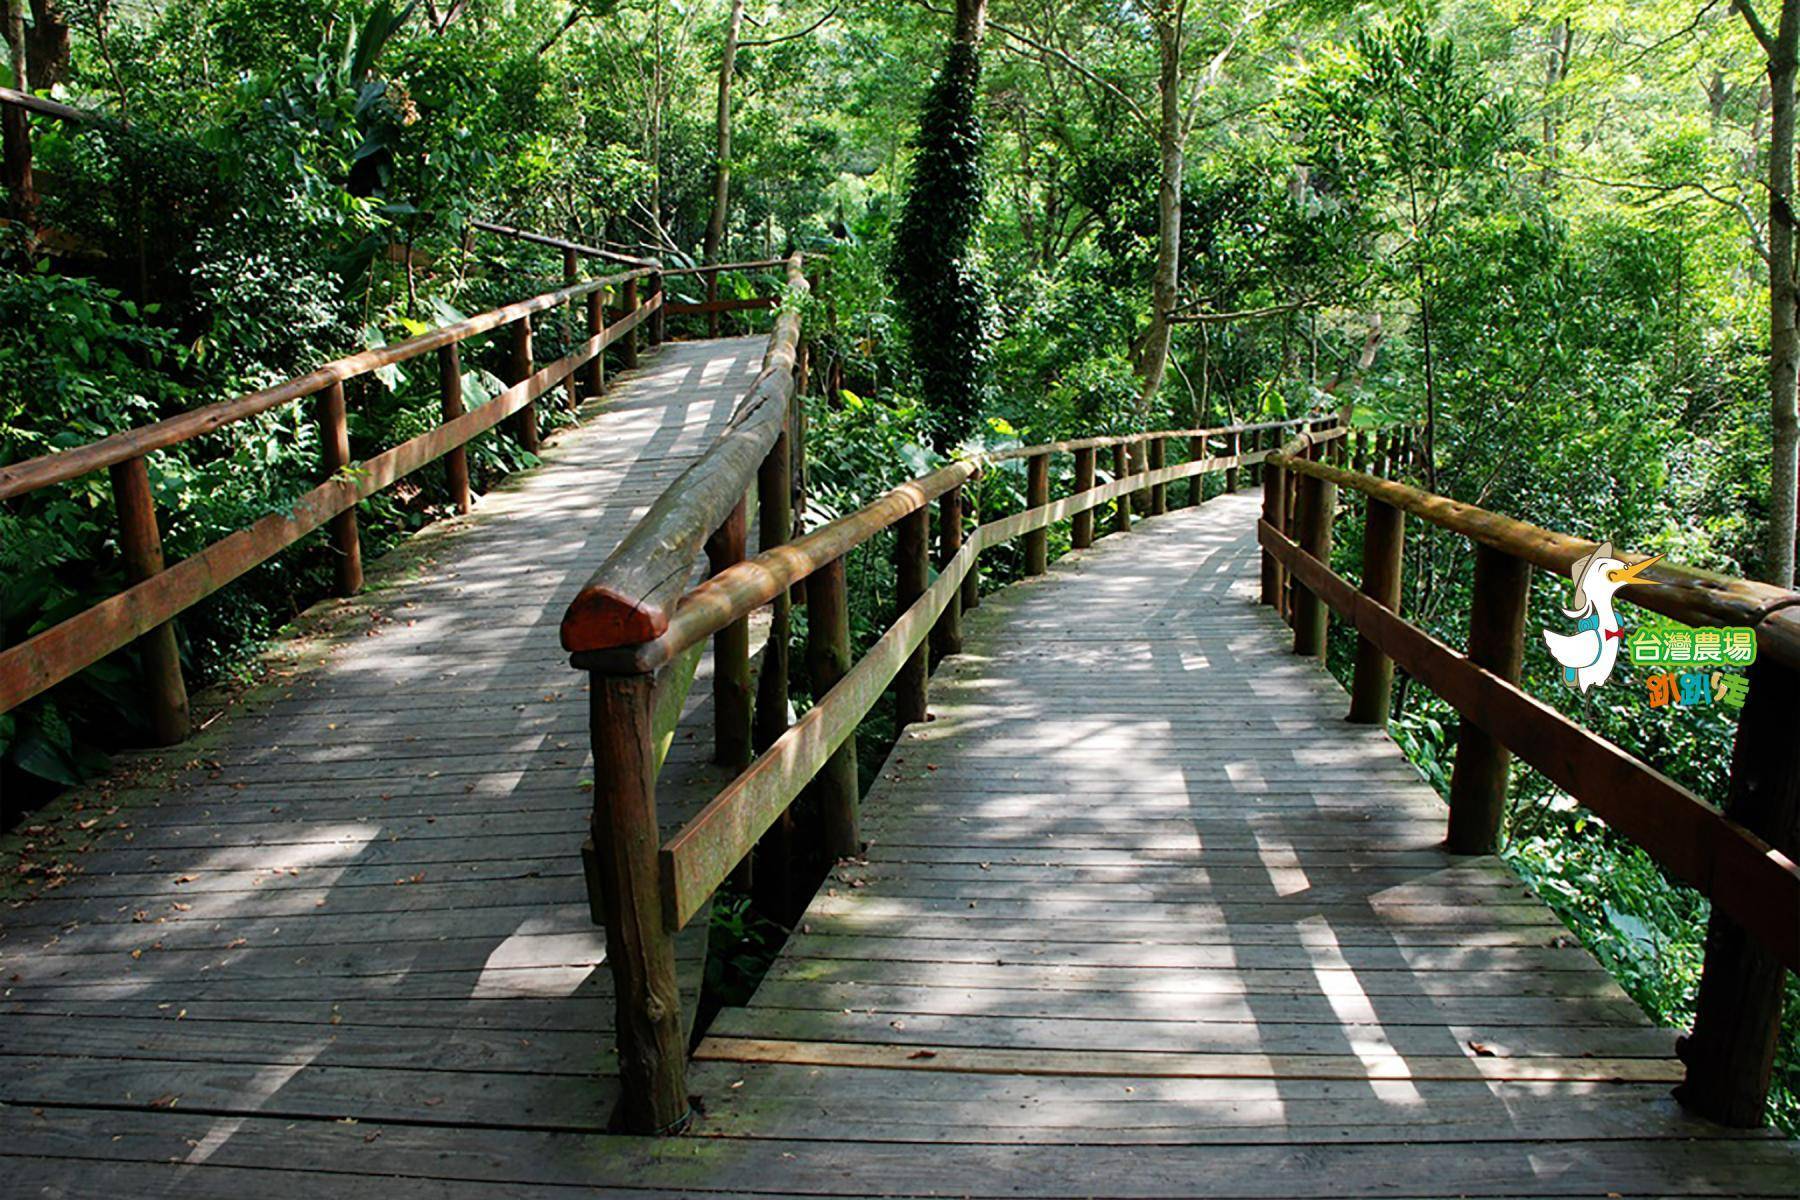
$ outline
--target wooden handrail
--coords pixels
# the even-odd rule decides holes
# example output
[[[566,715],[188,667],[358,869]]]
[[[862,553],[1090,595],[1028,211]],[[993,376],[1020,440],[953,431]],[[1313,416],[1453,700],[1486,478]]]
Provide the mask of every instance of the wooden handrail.
[[[0,712],[7,711],[148,634],[166,640],[171,619],[329,521],[346,564],[358,561],[354,507],[366,498],[513,416],[535,438],[534,404],[616,343],[632,346],[637,327],[659,311],[661,292],[635,304],[631,291],[648,270],[592,279],[464,320],[390,346],[341,359],[295,380],[89,444],[0,469],[0,498],[15,496],[105,467],[113,468],[115,493],[138,497],[130,508],[120,499],[121,519],[153,536],[157,519],[146,488],[133,486],[147,454],[309,395],[323,394],[320,417],[328,455],[326,481],[301,497],[284,513],[271,514],[164,569],[159,546],[147,557],[156,567],[136,572],[132,586],[0,652]],[[345,379],[435,352],[440,353],[440,384],[444,391],[443,423],[346,471],[347,442],[341,388]],[[589,305],[589,337],[561,359],[540,368],[530,361],[529,317],[585,296],[595,297],[617,282],[625,282],[630,311],[607,327],[598,304]],[[465,339],[509,324],[524,335],[516,340],[512,383],[488,403],[463,412],[457,350]],[[152,723],[164,743],[179,740],[186,730],[186,693],[176,655],[152,655]],[[339,572],[340,593],[351,594],[361,587],[360,567]]]
[[[1393,666],[1401,667],[1460,713],[1446,848],[1457,854],[1495,851],[1505,809],[1509,761],[1514,754],[1646,852],[1660,867],[1709,898],[1712,907],[1693,1033],[1677,1045],[1689,1072],[1676,1096],[1703,1116],[1734,1126],[1762,1124],[1780,1021],[1783,970],[1800,971],[1800,740],[1794,736],[1800,705],[1800,594],[1662,562],[1645,569],[1629,600],[1689,624],[1750,626],[1758,640],[1733,752],[1729,795],[1723,811],[1526,692],[1520,682],[1532,567],[1563,575],[1595,545],[1379,477],[1312,460],[1304,438],[1269,457],[1259,541],[1264,551],[1264,602],[1292,613],[1296,653],[1321,653],[1326,609],[1349,622],[1359,635],[1350,719],[1386,721]],[[1403,517],[1407,513],[1468,538],[1478,548],[1467,652],[1459,652],[1399,615]],[[1340,486],[1367,497],[1363,582],[1360,590],[1332,570],[1330,530]],[[1297,480],[1303,502],[1299,517],[1287,496]],[[1286,606],[1283,575],[1292,577],[1295,602]]]
[[[331,385],[422,356],[539,313],[562,306],[609,287],[655,274],[650,268],[641,268],[587,280],[449,324],[397,343],[340,358],[306,374],[232,399],[194,409],[146,426],[135,428],[71,449],[59,451],[0,468],[0,501],[62,482],[181,443],[223,427],[320,392]]]
[[[704,542],[728,517],[754,483],[758,469],[787,423],[799,352],[800,316],[798,304],[790,304],[777,321],[763,369],[722,434],[662,495],[605,560],[567,608],[561,624],[562,646],[575,654],[652,641],[665,632]],[[808,290],[801,253],[788,260],[790,297],[803,297]]]
[[[1244,448],[1242,432],[1310,426],[1325,418],[1182,432],[1198,458],[1110,481],[981,525],[962,539],[962,487],[991,462],[1027,455],[1035,480],[1047,481],[1047,458],[1068,447],[1060,443],[956,461],[893,489],[866,506],[786,544],[778,525],[757,558],[736,562],[715,537],[712,578],[686,592],[700,543],[735,523],[753,478],[761,495],[778,502],[788,495],[791,461],[781,447],[804,427],[786,424],[799,322],[790,308],[772,339],[771,357],[787,367],[760,379],[721,439],[667,490],[570,606],[561,631],[573,665],[589,670],[596,781],[593,835],[584,851],[593,911],[607,929],[620,1043],[622,1125],[638,1132],[671,1132],[688,1119],[672,938],[808,785],[814,789],[819,851],[831,858],[857,850],[857,777],[853,733],[876,700],[937,630],[942,647],[958,643],[959,608],[982,550],[1130,495],[1180,480],[1257,464],[1269,451]],[[717,761],[727,762],[744,738],[724,724],[750,722],[729,679],[743,674],[741,633],[751,611],[773,602],[770,654],[782,677],[768,695],[784,710],[788,590],[804,583],[809,607],[807,665],[817,703],[800,719],[761,743],[765,748],[697,817],[661,847],[655,808],[656,747],[665,735],[670,706],[657,700],[684,686],[707,636],[713,636],[717,706]],[[912,531],[899,542],[920,589],[861,661],[851,663],[844,586],[845,555],[897,523]],[[921,522],[934,499],[957,528],[940,533],[946,552],[937,580],[925,588],[927,541]],[[1237,453],[1204,457],[1215,434]],[[790,262],[791,288],[804,288],[798,256]],[[1153,435],[1122,435],[1096,443],[1121,446]],[[922,690],[926,671],[919,669],[911,685]]]
[[[1269,461],[1280,468],[1348,488],[1525,561],[1542,570],[1566,577],[1573,562],[1595,551],[1595,543],[1556,532],[1376,476],[1298,457],[1285,447]],[[1689,624],[1713,626],[1748,626],[1757,629],[1759,648],[1791,666],[1800,666],[1800,620],[1771,621],[1777,613],[1800,606],[1800,593],[1761,583],[1720,575],[1663,561],[1645,570],[1644,583],[1620,595],[1636,604]]]
[[[0,87],[0,103],[16,107],[64,121],[78,123],[101,123],[110,119],[104,114],[79,108],[11,88]]]

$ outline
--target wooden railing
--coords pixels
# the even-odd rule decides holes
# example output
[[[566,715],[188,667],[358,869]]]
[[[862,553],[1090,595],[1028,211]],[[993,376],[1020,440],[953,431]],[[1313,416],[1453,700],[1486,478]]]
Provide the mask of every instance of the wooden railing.
[[[860,510],[789,541],[798,406],[791,404],[800,349],[798,316],[790,306],[776,327],[767,366],[719,442],[670,488],[595,575],[564,617],[561,637],[575,667],[589,671],[596,788],[592,840],[584,849],[596,922],[605,924],[615,987],[623,1127],[643,1133],[674,1132],[689,1116],[673,937],[755,849],[759,889],[768,873],[779,883],[798,860],[822,868],[860,850],[855,729],[892,684],[899,724],[924,720],[930,660],[960,649],[962,609],[979,601],[975,570],[982,551],[1022,537],[1027,576],[1047,570],[1049,525],[1070,519],[1076,549],[1093,544],[1096,508],[1115,501],[1114,529],[1129,530],[1134,502],[1150,515],[1167,510],[1170,484],[1191,478],[1190,502],[1198,502],[1201,476],[1219,471],[1235,489],[1241,472],[1261,462],[1284,432],[1336,421],[1320,418],[1208,430],[1180,430],[1041,445],[959,460],[893,489]],[[681,830],[662,843],[656,809],[656,776],[705,641],[714,644],[716,758],[742,772]],[[852,663],[845,579],[845,555],[891,527],[896,531],[897,581],[894,621],[860,660]],[[1013,458],[1026,460],[1027,508],[969,529],[964,487],[988,465]],[[787,687],[790,595],[802,585],[808,610],[806,665],[815,705],[789,725]],[[753,706],[750,695],[748,617],[771,605],[771,629]],[[1050,459],[1065,452],[1074,459],[1074,494],[1050,500]],[[752,487],[761,506],[761,554],[744,560],[745,512]],[[698,587],[687,586],[703,543],[713,571]],[[937,579],[930,580],[930,511],[938,508]],[[798,258],[789,264],[791,294],[806,290]],[[1111,454],[1114,479],[1097,483],[1100,454]],[[1170,441],[1186,448],[1187,461],[1168,465]],[[1127,451],[1140,444],[1144,468],[1133,473]],[[809,825],[795,820],[795,802],[805,793]]]
[[[1721,1123],[1749,1127],[1762,1125],[1780,1019],[1783,969],[1800,971],[1800,693],[1800,594],[1659,562],[1621,597],[1691,625],[1753,627],[1758,650],[1738,728],[1727,806],[1723,811],[1525,692],[1520,683],[1532,567],[1563,576],[1596,546],[1370,474],[1320,460],[1317,440],[1300,437],[1267,459],[1259,537],[1263,550],[1263,602],[1282,611],[1293,625],[1295,654],[1322,654],[1331,613],[1352,624],[1358,637],[1349,719],[1385,725],[1395,664],[1447,702],[1462,716],[1450,789],[1447,849],[1485,855],[1498,846],[1511,757],[1515,754],[1712,902],[1694,1030],[1678,1045],[1688,1076],[1677,1094],[1686,1106]],[[1409,514],[1469,539],[1476,548],[1467,651],[1456,650],[1399,616],[1405,517]],[[1331,571],[1331,543],[1341,488],[1366,499],[1360,587]]]
[[[603,351],[616,344],[627,368],[637,363],[639,326],[650,319],[652,344],[660,338],[661,274],[654,264],[584,280],[571,279],[564,287],[433,330],[405,341],[342,358],[294,379],[67,450],[0,467],[0,501],[107,469],[111,474],[121,547],[132,586],[0,653],[0,712],[7,711],[141,638],[153,734],[161,745],[180,741],[188,731],[188,698],[172,621],[180,613],[325,524],[330,523],[338,595],[353,595],[363,581],[355,505],[440,457],[447,457],[451,492],[458,511],[467,512],[471,503],[466,443],[510,417],[525,449],[538,449],[537,401],[564,384],[572,408],[579,387],[596,396],[604,389]],[[147,456],[248,418],[310,397],[316,401],[325,481],[296,500],[288,511],[264,517],[172,565],[164,565],[159,523],[147,469]],[[442,421],[434,428],[361,462],[351,463],[344,384],[349,380],[432,354],[437,355]],[[507,387],[485,404],[466,411],[462,391],[461,345],[473,337],[502,330],[509,341]],[[541,312],[584,304],[588,337],[559,360],[539,366],[532,355],[532,318]],[[610,288],[618,288],[622,305],[609,317],[603,303]]]

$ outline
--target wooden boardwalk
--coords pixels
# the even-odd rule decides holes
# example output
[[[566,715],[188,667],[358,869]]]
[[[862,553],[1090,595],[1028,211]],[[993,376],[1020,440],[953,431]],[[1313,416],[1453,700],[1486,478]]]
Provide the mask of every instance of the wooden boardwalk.
[[[671,345],[536,470],[393,558],[367,598],[315,612],[284,676],[236,706],[160,778],[75,818],[126,824],[98,839],[69,883],[4,913],[0,928],[0,1175],[10,1196],[571,1197],[590,1194],[1312,1196],[1800,1194],[1800,1158],[1791,1144],[1687,1120],[1666,1096],[1678,1075],[1668,1031],[1654,1029],[1544,909],[1495,863],[1442,855],[1443,807],[1382,734],[1343,723],[1344,696],[1316,664],[1286,654],[1286,629],[1253,602],[1255,501],[1237,496],[1148,522],[982,604],[965,647],[932,682],[934,723],[907,731],[865,804],[868,860],[839,868],[748,1008],[723,1013],[701,1045],[691,1082],[704,1108],[691,1136],[653,1141],[605,1134],[611,986],[574,855],[587,813],[584,682],[557,650],[555,625],[572,590],[730,412],[764,341]],[[717,786],[694,711],[658,790],[672,823]]]

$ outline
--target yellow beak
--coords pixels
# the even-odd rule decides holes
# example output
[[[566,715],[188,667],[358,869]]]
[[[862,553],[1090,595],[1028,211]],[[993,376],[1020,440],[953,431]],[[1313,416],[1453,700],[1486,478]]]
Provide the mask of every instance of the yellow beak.
[[[1638,577],[1643,571],[1661,559],[1664,555],[1658,554],[1645,559],[1629,567],[1609,572],[1609,579],[1616,584],[1644,583],[1649,582]]]

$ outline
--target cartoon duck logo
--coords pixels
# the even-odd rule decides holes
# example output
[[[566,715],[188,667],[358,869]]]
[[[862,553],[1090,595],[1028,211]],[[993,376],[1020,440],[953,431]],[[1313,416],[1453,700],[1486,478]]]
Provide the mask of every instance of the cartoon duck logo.
[[[1621,586],[1645,582],[1638,576],[1663,556],[1656,555],[1630,566],[1614,556],[1612,544],[1608,541],[1572,564],[1570,572],[1575,585],[1571,605],[1563,613],[1576,621],[1576,633],[1565,635],[1546,629],[1542,633],[1552,655],[1563,667],[1564,684],[1584,692],[1610,678],[1623,636],[1613,605],[1613,595]]]

